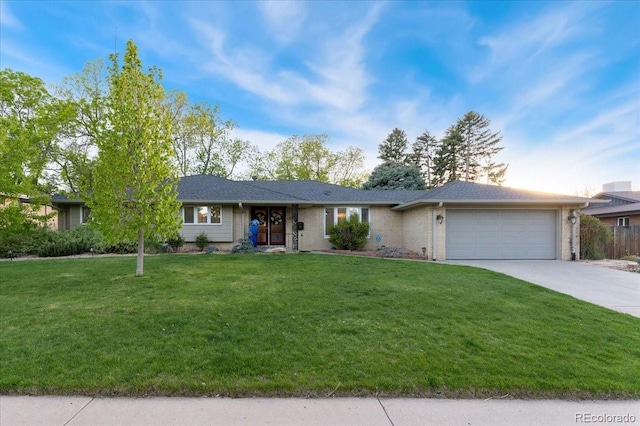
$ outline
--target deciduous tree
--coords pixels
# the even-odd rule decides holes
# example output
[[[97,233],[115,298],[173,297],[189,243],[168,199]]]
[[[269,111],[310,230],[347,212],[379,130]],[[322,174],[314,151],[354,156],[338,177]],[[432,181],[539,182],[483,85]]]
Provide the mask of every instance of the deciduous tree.
[[[109,68],[109,93],[106,103],[105,125],[96,138],[98,153],[93,189],[87,203],[92,210],[91,224],[99,229],[108,241],[114,243],[126,240],[139,242],[136,275],[143,275],[144,238],[165,238],[175,235],[180,226],[178,214],[180,205],[176,200],[176,172],[171,162],[172,150],[172,123],[171,111],[166,102],[167,97],[161,83],[161,71],[154,67],[145,72],[138,56],[136,45],[130,40],[126,47],[122,67],[116,54],[110,56],[112,64]]]
[[[108,86],[106,78],[106,66],[101,58],[87,63],[81,72],[64,78],[62,84],[56,86],[55,92],[58,98],[67,104],[71,114],[58,140],[55,155],[50,159],[57,167],[57,183],[73,194],[79,194],[83,197],[83,191],[92,188],[95,159],[97,153],[96,138],[102,132],[105,121]]]
[[[65,107],[49,94],[43,81],[21,72],[16,72],[10,69],[2,69],[0,73],[0,227],[6,232],[23,230],[34,224],[43,224],[48,218],[39,215],[40,206],[49,199],[47,183],[46,167],[54,150],[56,140],[65,119]]]
[[[345,151],[333,152],[327,147],[328,135],[321,134],[300,136],[294,135],[276,146],[273,150],[262,153],[256,153],[252,162],[250,174],[258,179],[273,180],[314,180],[354,187],[359,186],[364,179],[362,169],[364,158],[363,152],[358,148],[349,147]]]

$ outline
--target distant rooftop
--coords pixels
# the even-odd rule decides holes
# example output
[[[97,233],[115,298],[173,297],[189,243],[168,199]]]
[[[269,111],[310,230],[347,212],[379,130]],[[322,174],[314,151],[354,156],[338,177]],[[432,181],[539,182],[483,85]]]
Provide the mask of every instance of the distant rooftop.
[[[630,181],[614,181],[616,182],[612,182],[603,184],[603,187],[602,192],[613,192],[628,191],[632,191],[632,182]]]

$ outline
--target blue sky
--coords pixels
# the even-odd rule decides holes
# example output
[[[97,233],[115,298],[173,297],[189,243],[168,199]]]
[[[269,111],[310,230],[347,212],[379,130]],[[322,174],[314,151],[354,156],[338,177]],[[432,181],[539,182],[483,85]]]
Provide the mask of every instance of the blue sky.
[[[634,190],[640,189],[640,1],[595,2],[529,1],[388,1],[319,1],[299,2],[277,1],[151,1],[0,1],[0,67],[23,71],[53,83],[81,70],[86,62],[123,49],[128,38],[136,41],[144,66],[156,65],[164,70],[165,86],[185,91],[191,100],[219,104],[222,116],[239,124],[234,134],[267,150],[294,134],[328,133],[332,151],[356,145],[365,151],[367,169],[378,165],[377,148],[395,126],[405,130],[411,142],[426,129],[438,137],[463,114],[473,109],[491,119],[491,129],[502,132],[504,149],[497,159],[509,163],[506,186],[569,194],[600,192],[602,183],[632,180]]]

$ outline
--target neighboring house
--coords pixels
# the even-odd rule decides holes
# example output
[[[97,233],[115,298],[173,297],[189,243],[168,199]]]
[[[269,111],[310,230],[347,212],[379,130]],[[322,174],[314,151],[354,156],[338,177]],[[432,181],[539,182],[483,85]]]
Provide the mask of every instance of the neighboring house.
[[[428,191],[406,190],[362,190],[314,181],[233,181],[209,175],[196,175],[182,178],[178,184],[178,200],[183,204],[180,213],[184,224],[180,232],[187,242],[193,242],[198,234],[204,232],[219,249],[231,249],[239,239],[247,237],[249,221],[255,217],[261,222],[258,244],[262,246],[280,246],[292,251],[326,250],[331,248],[327,228],[352,214],[357,214],[362,220],[370,223],[370,237],[365,249],[372,250],[384,245],[424,254],[434,260],[457,259],[555,259],[570,260],[573,253],[579,253],[579,219],[577,212],[592,202],[607,202],[587,198],[543,193],[458,181]],[[89,212],[80,200],[72,200],[56,195],[51,202],[59,209],[59,229],[67,229],[87,221]]]
[[[640,225],[640,191],[614,191],[610,192],[603,192],[596,195],[592,198],[602,200],[611,200],[606,204],[594,204],[582,210],[583,213],[599,218],[602,223],[612,226],[623,226]]]
[[[48,204],[41,204],[36,212],[32,207],[30,212],[40,216],[44,216],[51,215],[53,216],[44,223],[49,229],[54,231],[58,230],[58,222],[57,213],[55,208]],[[25,196],[20,196],[16,198],[14,196],[13,200],[18,200],[22,204],[31,206],[31,202],[29,197]],[[10,200],[8,197],[4,202],[0,204],[0,209],[9,204]]]

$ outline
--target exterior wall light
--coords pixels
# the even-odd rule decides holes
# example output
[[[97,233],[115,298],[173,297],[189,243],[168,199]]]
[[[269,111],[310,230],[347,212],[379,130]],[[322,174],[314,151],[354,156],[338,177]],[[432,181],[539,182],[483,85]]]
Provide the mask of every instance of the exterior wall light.
[[[570,212],[572,213],[568,216],[568,221],[575,225],[577,222],[577,217],[575,213],[574,212]]]
[[[444,216],[440,214],[439,213],[436,217],[436,221],[437,220],[439,224],[442,224],[444,219]]]

